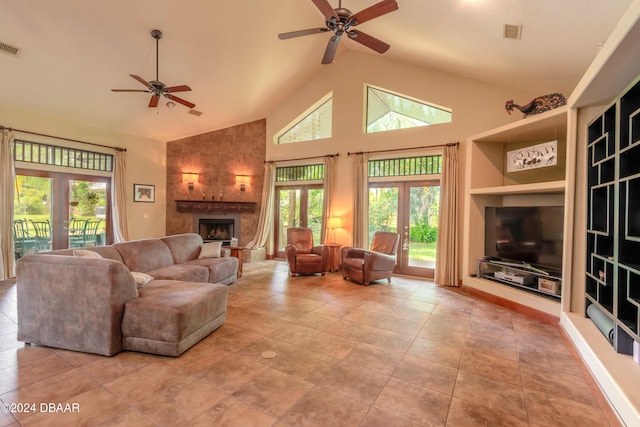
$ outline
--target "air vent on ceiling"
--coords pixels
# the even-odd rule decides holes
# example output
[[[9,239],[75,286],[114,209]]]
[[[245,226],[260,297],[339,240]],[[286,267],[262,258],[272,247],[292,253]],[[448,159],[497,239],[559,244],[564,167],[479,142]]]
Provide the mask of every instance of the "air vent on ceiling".
[[[503,37],[507,39],[510,39],[521,40],[522,26],[520,25],[505,24],[504,27],[503,33]]]
[[[198,116],[202,115],[202,112],[197,110],[191,109],[188,113],[193,115]]]
[[[20,49],[18,48],[2,42],[0,42],[0,51],[3,52],[7,53],[14,56],[18,56]]]

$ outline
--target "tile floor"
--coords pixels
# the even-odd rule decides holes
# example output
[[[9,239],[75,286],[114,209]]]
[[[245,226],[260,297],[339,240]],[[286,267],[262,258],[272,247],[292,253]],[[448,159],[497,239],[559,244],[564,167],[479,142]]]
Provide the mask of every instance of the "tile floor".
[[[25,404],[36,413],[0,413],[0,426],[26,425],[175,426],[469,426],[613,426],[619,424],[583,365],[559,329],[430,282],[401,277],[367,287],[344,281],[339,273],[308,277],[289,278],[286,262],[264,261],[245,265],[244,277],[230,287],[227,323],[177,359],[130,352],[107,357],[25,345],[16,341],[16,285],[0,285],[0,400],[4,403]],[[54,412],[48,403],[67,405],[80,412]],[[262,357],[265,352],[275,352],[274,358]]]

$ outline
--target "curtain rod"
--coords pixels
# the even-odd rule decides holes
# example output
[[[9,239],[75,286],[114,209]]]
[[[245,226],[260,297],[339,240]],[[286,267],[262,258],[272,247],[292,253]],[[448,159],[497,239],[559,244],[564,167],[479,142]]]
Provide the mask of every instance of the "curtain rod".
[[[127,150],[126,148],[109,146],[105,145],[88,142],[80,140],[57,136],[41,133],[29,131],[7,127],[0,125],[0,130],[4,130],[13,131],[34,135],[46,137],[73,142],[81,143],[83,144],[105,148],[113,149],[119,151],[126,152]]]
[[[320,156],[316,156],[300,158],[288,159],[277,160],[273,160],[265,161],[264,163],[266,164],[280,162],[281,162],[304,160],[332,157],[339,157],[339,153],[334,153],[336,154],[332,154]]]
[[[416,147],[407,148],[389,149],[372,151],[362,152],[347,152],[348,156],[355,155],[365,154],[378,153],[391,152],[404,151],[420,149],[437,148],[453,146],[457,146],[461,143],[456,142],[454,143],[440,144],[436,145]]]

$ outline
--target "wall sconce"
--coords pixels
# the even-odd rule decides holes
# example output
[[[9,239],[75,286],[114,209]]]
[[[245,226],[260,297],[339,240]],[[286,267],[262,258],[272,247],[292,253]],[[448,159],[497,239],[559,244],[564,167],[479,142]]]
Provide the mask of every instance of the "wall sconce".
[[[182,172],[182,181],[187,183],[187,186],[189,190],[193,190],[194,186],[194,182],[198,182],[199,173],[197,172]]]
[[[333,230],[333,241],[332,243],[336,244],[336,239],[335,230],[339,228],[342,228],[342,219],[339,217],[329,217],[327,221],[327,226],[329,230]]]
[[[245,191],[246,189],[246,184],[247,186],[250,182],[250,175],[246,175],[238,174],[239,175],[235,175],[236,183],[236,184],[240,184],[240,191]]]

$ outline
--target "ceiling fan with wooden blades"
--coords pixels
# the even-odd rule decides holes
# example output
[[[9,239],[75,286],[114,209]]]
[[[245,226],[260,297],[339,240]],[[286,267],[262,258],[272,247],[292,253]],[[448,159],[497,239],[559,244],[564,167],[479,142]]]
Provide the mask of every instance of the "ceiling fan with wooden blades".
[[[137,75],[131,74],[129,75],[147,88],[146,90],[138,89],[112,89],[113,92],[140,92],[151,93],[152,95],[148,106],[152,108],[157,107],[161,96],[163,96],[171,100],[181,104],[189,108],[194,108],[195,104],[171,94],[177,92],[191,91],[190,87],[186,85],[168,86],[161,82],[158,77],[159,49],[158,47],[160,38],[162,38],[162,31],[155,29],[151,33],[152,37],[156,40],[156,79],[151,81],[147,81]]]
[[[282,33],[277,36],[281,39],[288,39],[303,36],[328,32],[333,32],[326,49],[322,60],[322,64],[328,64],[333,63],[341,37],[346,34],[348,38],[360,43],[365,46],[382,54],[390,48],[390,45],[363,32],[352,28],[358,25],[398,9],[398,3],[394,0],[383,0],[353,15],[350,10],[343,8],[340,0],[338,8],[333,9],[327,0],[311,0],[325,17],[325,27],[315,28]]]

